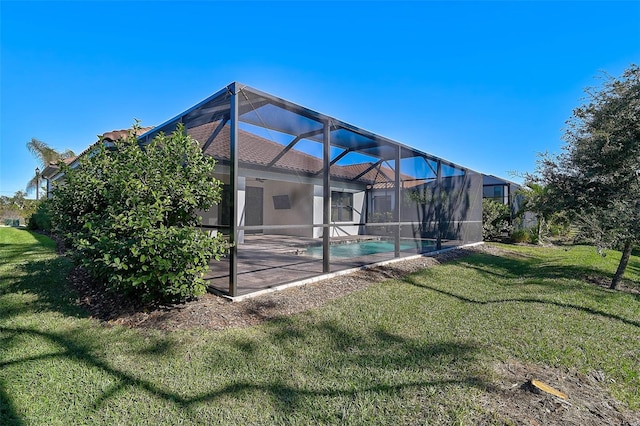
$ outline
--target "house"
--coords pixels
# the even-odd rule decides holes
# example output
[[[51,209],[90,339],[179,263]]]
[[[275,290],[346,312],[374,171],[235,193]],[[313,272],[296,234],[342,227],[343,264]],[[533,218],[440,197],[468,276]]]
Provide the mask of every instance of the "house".
[[[218,160],[215,177],[223,183],[223,202],[209,211],[201,212],[203,229],[225,235],[232,245],[228,258],[220,262],[213,262],[208,278],[212,290],[236,297],[293,283],[307,282],[361,266],[419,255],[431,251],[482,241],[482,210],[483,176],[477,172],[296,104],[238,83],[232,83],[201,102],[140,136],[143,145],[160,132],[171,133],[182,122],[188,134],[200,142],[204,152]]]
[[[318,112],[238,83],[232,83],[216,93],[157,127],[143,129],[138,138],[141,144],[149,143],[159,132],[172,133],[180,122],[188,134],[200,142],[204,153],[218,160],[214,177],[223,183],[222,202],[210,210],[200,212],[203,230],[224,235],[232,245],[228,256],[221,261],[213,261],[207,278],[211,290],[235,298],[284,286],[313,281],[364,266],[422,255],[434,251],[482,241],[483,175],[474,171]],[[55,165],[50,165],[42,174],[50,183],[64,178]],[[126,131],[114,131],[103,135],[106,142],[124,136]],[[78,163],[77,158],[70,162],[71,168]]]
[[[524,197],[522,193],[523,189],[522,185],[491,175],[483,175],[483,198],[493,200],[510,207],[511,217],[511,221],[518,229],[526,229],[535,226],[536,222],[535,215],[528,211],[523,212]],[[514,221],[517,217],[518,221]]]
[[[491,175],[483,175],[483,198],[493,200],[510,207],[513,218],[520,209],[522,198],[518,193],[521,188],[521,186],[513,182]]]
[[[64,181],[64,173],[61,171],[59,162],[50,162],[41,173],[41,178],[46,180],[46,197],[50,199],[55,184]],[[79,154],[75,156],[60,161],[65,164],[73,168],[77,167],[79,164],[79,159],[91,152],[100,143],[100,140],[95,142]],[[102,143],[108,144],[114,141],[127,136],[130,130],[114,130],[104,133],[101,137]],[[137,130],[137,136],[152,129],[152,127],[145,127]]]

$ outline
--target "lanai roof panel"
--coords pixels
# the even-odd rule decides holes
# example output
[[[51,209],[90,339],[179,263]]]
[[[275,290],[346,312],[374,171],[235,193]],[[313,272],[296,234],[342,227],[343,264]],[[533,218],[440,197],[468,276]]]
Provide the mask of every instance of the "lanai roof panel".
[[[464,174],[465,168],[376,134],[291,102],[238,83],[233,83],[201,102],[142,136],[141,139],[152,138],[158,131],[171,132],[180,121],[191,131],[198,132],[200,127],[211,122],[219,122],[229,117],[231,90],[235,89],[237,93],[239,116],[240,121],[253,125],[291,135],[292,138],[307,139],[321,143],[323,136],[323,126],[326,122],[330,127],[331,146],[357,152],[376,158],[388,160],[395,158],[399,146],[402,159],[417,156],[433,161],[442,161],[444,176],[454,176]],[[294,153],[295,160],[286,160],[292,156],[287,153],[277,162],[286,169],[291,163],[299,163],[299,158]],[[304,168],[313,169],[311,160]],[[293,168],[297,170],[303,168],[297,164]],[[228,158],[228,146],[227,153],[221,158]]]

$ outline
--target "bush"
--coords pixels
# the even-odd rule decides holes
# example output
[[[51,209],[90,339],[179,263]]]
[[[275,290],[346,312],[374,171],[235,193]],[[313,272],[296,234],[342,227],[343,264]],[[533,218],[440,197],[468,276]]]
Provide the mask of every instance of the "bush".
[[[35,211],[29,218],[27,224],[28,229],[35,230],[50,231],[52,227],[51,224],[51,200],[46,199],[38,202]]]
[[[205,293],[204,273],[208,271],[211,257],[218,259],[228,250],[222,235],[210,236],[198,228],[200,221],[195,212],[208,209],[221,199],[221,183],[213,177],[215,161],[203,155],[197,141],[186,135],[181,125],[169,136],[161,134],[141,149],[135,136],[137,124],[127,138],[116,142],[108,149],[100,143],[93,153],[84,157],[78,169],[64,168],[65,180],[54,192],[52,210],[55,229],[65,236],[79,261],[97,278],[105,281],[109,288],[147,302],[175,302]]]
[[[514,243],[531,243],[531,233],[529,229],[516,229],[518,230],[513,230],[511,234],[511,238]]]
[[[539,240],[538,239],[538,233],[536,228],[528,228],[526,229],[521,229],[513,230],[510,235],[512,242],[517,243],[538,244]]]
[[[483,199],[483,240],[492,240],[500,238],[503,234],[507,234],[511,231],[510,218],[510,210],[509,206],[490,199]]]

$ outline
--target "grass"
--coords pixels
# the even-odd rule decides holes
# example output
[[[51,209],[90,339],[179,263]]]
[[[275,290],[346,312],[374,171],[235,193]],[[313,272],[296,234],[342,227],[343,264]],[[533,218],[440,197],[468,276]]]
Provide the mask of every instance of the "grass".
[[[640,409],[640,296],[604,289],[585,282],[582,277],[612,275],[620,255],[614,252],[602,259],[591,247],[545,248],[501,246],[511,253],[503,258],[480,253],[397,280],[384,282],[315,310],[250,328],[220,332],[201,330],[165,332],[102,326],[74,305],[74,296],[64,280],[71,264],[55,254],[51,240],[24,230],[0,228],[0,423],[9,425],[126,424],[413,424],[420,423],[473,424],[483,413],[478,401],[491,382],[493,363],[509,360],[573,368],[585,373],[595,370],[606,372],[608,390],[632,409]],[[626,277],[632,285],[640,284],[640,259],[633,257]]]

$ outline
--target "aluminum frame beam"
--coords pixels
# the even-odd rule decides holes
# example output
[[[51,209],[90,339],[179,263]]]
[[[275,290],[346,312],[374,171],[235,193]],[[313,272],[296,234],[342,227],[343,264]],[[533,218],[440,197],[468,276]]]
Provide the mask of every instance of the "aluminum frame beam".
[[[325,120],[323,128],[323,212],[323,273],[330,273],[330,234],[331,230],[330,226],[331,220],[331,209],[330,164],[330,150],[331,146],[330,139],[330,122]]]
[[[324,127],[323,129],[307,132],[297,136],[265,167],[269,168],[276,164],[277,162],[301,140],[318,134],[322,134],[324,131]]]
[[[207,140],[203,146],[202,151],[204,152],[211,144],[215,139],[226,124],[230,119],[230,117],[226,116],[214,130]]]
[[[379,161],[373,164],[368,168],[364,171],[352,179],[353,180],[357,180],[366,174],[370,171],[379,166],[384,160],[379,160]]]
[[[238,241],[238,222],[239,218],[238,203],[238,186],[239,164],[238,142],[239,138],[238,129],[238,102],[235,84],[233,84],[228,87],[231,93],[230,124],[230,168],[231,214],[230,235],[229,233],[230,250],[229,255],[230,259],[229,266],[229,295],[234,298],[237,294],[238,250],[236,242]]]

